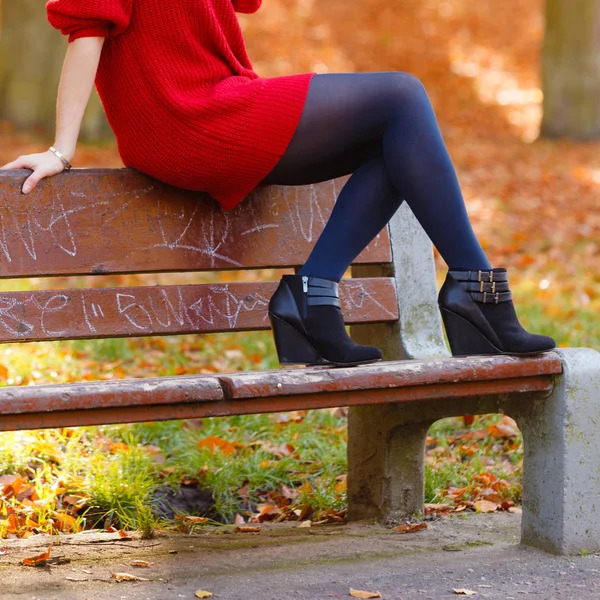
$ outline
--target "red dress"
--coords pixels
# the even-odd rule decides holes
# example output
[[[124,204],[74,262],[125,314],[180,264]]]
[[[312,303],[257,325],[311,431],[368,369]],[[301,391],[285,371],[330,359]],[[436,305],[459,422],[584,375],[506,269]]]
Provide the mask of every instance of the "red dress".
[[[47,7],[50,23],[74,40],[83,37],[99,36],[107,38],[102,51],[96,84],[110,124],[115,133],[122,159],[126,165],[175,186],[209,193],[227,209],[233,208],[273,169],[285,151],[297,127],[305,102],[312,74],[262,79],[252,70],[235,11],[253,13],[260,7],[262,0],[49,0]]]

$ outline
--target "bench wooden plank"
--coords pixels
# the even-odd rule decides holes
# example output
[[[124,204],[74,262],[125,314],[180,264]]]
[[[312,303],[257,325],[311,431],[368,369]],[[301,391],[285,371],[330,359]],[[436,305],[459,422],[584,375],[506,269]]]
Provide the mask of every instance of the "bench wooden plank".
[[[24,195],[19,191],[28,171],[0,171],[0,278],[60,275],[187,271],[250,268],[279,268],[303,264],[328,218],[342,183],[337,181],[302,187],[266,187],[253,194],[232,211],[223,211],[209,196],[173,188],[132,170],[76,170],[43,181],[31,194]],[[374,241],[355,263],[377,264],[390,262],[391,258],[387,228]]]
[[[562,373],[561,361],[555,353],[549,353],[533,358],[519,358],[511,356],[493,356],[377,363],[356,368],[324,369],[320,368],[266,371],[220,375],[227,399],[240,399],[337,392],[350,392],[356,390],[368,390],[388,388],[403,388],[413,386],[430,386],[440,384],[478,381],[497,382],[501,380],[556,375]]]
[[[415,370],[413,361],[390,362],[350,369],[290,369],[268,372],[268,386],[258,389],[254,383],[261,372],[233,374],[189,376],[6,388],[0,398],[0,431],[6,430],[189,418],[197,418],[346,406],[381,404],[514,393],[549,392],[554,388],[554,376],[561,372],[561,362],[555,354],[531,359],[514,359],[510,357],[480,357],[419,361],[421,367]],[[233,398],[232,391],[243,388],[232,381],[250,379],[258,393],[257,397]]]
[[[37,340],[49,340],[160,335],[268,329],[267,307],[269,299],[278,284],[274,282],[258,282],[172,286],[148,286],[117,288],[79,289],[0,293],[0,342],[23,342]],[[345,279],[341,286],[341,298],[346,319],[350,323],[390,322],[398,319],[395,284],[392,278]]]

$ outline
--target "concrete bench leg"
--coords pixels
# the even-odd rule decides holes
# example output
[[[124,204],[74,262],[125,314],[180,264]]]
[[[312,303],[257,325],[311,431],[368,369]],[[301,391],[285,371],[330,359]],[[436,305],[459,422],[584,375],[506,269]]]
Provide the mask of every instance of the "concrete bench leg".
[[[349,520],[370,519],[389,521],[422,512],[424,497],[424,475],[425,443],[428,430],[433,421],[410,423],[403,423],[397,405],[352,407],[349,416],[349,434],[348,457],[349,464],[348,491]]]
[[[600,353],[589,349],[566,349],[559,352],[563,361],[564,370],[551,397],[526,403],[514,415],[523,433],[525,445],[523,496],[522,542],[556,554],[579,554],[581,550],[600,551]]]

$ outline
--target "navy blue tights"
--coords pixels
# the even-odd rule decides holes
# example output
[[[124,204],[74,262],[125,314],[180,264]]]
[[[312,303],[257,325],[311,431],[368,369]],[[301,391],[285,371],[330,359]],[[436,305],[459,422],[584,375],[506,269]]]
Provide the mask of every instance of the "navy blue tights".
[[[299,126],[284,156],[264,181],[269,184],[290,185],[311,184],[354,173],[341,192],[324,230],[299,274],[339,280],[355,258],[384,227],[405,199],[446,263],[453,268],[489,269],[490,265],[471,227],[455,171],[441,135],[434,112],[425,90],[419,80],[408,74],[391,72],[317,75],[313,78]]]

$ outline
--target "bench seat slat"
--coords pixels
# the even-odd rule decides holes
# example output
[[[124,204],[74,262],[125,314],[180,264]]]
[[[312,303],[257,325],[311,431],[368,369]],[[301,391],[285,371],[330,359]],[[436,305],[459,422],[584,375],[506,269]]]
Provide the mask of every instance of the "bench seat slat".
[[[332,392],[349,392],[355,390],[378,389],[465,382],[470,381],[493,381],[560,374],[562,370],[561,361],[556,354],[550,353],[536,358],[520,358],[509,356],[472,357],[434,360],[415,360],[391,363],[377,363],[356,368],[321,369],[313,368],[302,371],[286,369],[277,371],[258,371],[220,376],[228,399],[237,399]]]
[[[416,370],[412,361],[398,361],[351,369],[289,369],[268,372],[170,377],[148,379],[4,388],[0,394],[0,431],[24,428],[35,428],[222,416],[294,410],[442,399],[456,397],[476,397],[485,395],[552,391],[555,377],[563,370],[558,356],[551,354],[539,358],[517,359],[509,357],[421,360]],[[232,392],[253,388],[257,397],[233,398]],[[257,388],[257,377],[262,375],[266,384]],[[250,380],[246,388],[241,385],[244,379]],[[294,388],[290,387],[295,380],[302,382]]]
[[[255,268],[282,268],[303,264],[328,218],[343,182],[339,180],[303,187],[263,187],[231,211],[224,211],[207,195],[173,188],[129,169],[97,170],[76,169],[43,181],[30,194],[24,195],[19,190],[30,171],[0,171],[0,278],[32,277],[39,276],[192,271]],[[389,263],[392,257],[386,228],[357,259],[356,264],[374,264]]]
[[[26,341],[160,335],[268,329],[267,304],[277,285],[273,282],[258,282],[172,286],[148,286],[117,288],[102,288],[0,293],[0,342],[22,342]],[[348,323],[386,322],[395,321],[398,317],[395,286],[391,278],[345,279],[340,287],[343,308]]]

